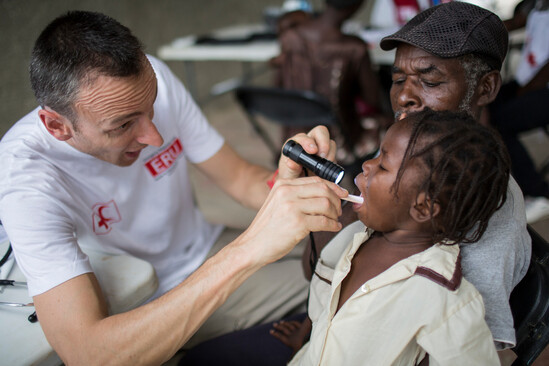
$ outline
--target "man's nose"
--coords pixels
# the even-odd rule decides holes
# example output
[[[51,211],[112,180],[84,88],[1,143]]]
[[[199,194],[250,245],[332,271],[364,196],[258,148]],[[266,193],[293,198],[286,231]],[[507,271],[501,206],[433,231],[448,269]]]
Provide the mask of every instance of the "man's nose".
[[[402,111],[415,110],[421,109],[421,105],[422,103],[420,95],[417,91],[417,87],[413,80],[406,80],[396,92],[397,93],[396,98],[397,105],[395,109]]]
[[[159,147],[164,143],[163,139],[152,120],[148,118],[141,121],[141,125],[137,139],[138,142],[145,145],[149,145]]]

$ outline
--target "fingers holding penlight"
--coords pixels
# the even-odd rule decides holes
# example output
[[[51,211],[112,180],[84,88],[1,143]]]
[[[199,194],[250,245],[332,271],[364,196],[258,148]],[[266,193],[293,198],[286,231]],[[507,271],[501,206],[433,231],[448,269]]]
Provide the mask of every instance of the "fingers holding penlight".
[[[335,184],[319,178],[320,177],[308,177],[304,178],[291,180],[281,180],[277,182],[280,186],[278,193],[283,196],[291,200],[298,206],[300,211],[308,215],[323,215],[335,220],[341,215],[341,199],[349,194],[346,190]]]
[[[314,141],[310,142],[316,146],[316,151],[305,149],[309,153],[316,154],[320,156],[329,160],[334,160],[336,147],[335,141],[331,140],[329,131],[327,127],[321,125],[314,128],[308,132],[306,136]]]
[[[317,177],[308,177],[299,179],[288,180],[282,179],[277,180],[265,202],[252,223],[244,233],[243,238],[255,242],[260,242],[261,246],[252,248],[258,251],[258,256],[269,262],[276,260],[288,252],[311,231],[338,231],[342,228],[337,218],[341,215],[341,197],[345,197],[348,193],[343,189],[332,183]]]
[[[308,154],[303,147],[293,140],[287,140],[283,147],[282,153],[290,159],[312,172],[321,178],[334,183],[339,184],[343,177],[345,172],[343,168],[335,163],[315,155]],[[347,195],[340,198],[344,200],[359,204],[363,204],[363,199],[361,196]]]
[[[320,230],[333,231],[338,229],[336,225],[338,217],[341,213],[341,202],[340,198],[346,196],[347,192],[340,187],[330,182],[321,179],[317,177],[308,177],[300,179],[288,180],[279,179],[274,186],[262,209],[269,209],[273,211],[271,219],[282,219],[281,226],[292,225],[288,220],[301,225],[301,221],[307,216],[312,216],[313,220],[308,222],[309,225],[315,220],[323,216],[329,220],[334,220],[333,224],[325,221],[314,224],[314,228],[309,228],[307,224],[301,228],[307,231]],[[323,225],[327,225],[330,227],[319,228]]]
[[[324,126],[317,126],[308,133],[307,134],[301,133],[294,136],[290,139],[295,141],[302,146],[305,151],[309,154],[317,155],[328,160],[332,161],[335,159],[336,149],[336,144],[330,137],[328,129]],[[282,178],[296,178],[300,176],[303,170],[302,166],[282,154],[279,164],[279,173]]]
[[[333,162],[314,154],[308,154],[300,144],[293,140],[288,140],[283,147],[282,153],[293,161],[297,163],[312,172],[316,175],[322,178],[335,183],[339,183],[343,177],[344,173],[344,169],[340,166]]]

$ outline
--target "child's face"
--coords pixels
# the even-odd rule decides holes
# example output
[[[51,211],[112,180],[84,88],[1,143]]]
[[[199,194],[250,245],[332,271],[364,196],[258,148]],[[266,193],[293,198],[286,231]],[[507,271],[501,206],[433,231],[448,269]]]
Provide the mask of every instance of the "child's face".
[[[410,209],[415,202],[418,194],[418,183],[422,173],[421,169],[414,162],[409,163],[404,172],[398,188],[398,199],[392,187],[409,141],[410,129],[404,121],[397,121],[388,131],[381,145],[380,155],[374,159],[366,161],[362,165],[363,173],[357,175],[355,182],[365,201],[361,204],[353,204],[353,208],[362,222],[367,226],[377,231],[388,232],[406,227],[411,220]]]

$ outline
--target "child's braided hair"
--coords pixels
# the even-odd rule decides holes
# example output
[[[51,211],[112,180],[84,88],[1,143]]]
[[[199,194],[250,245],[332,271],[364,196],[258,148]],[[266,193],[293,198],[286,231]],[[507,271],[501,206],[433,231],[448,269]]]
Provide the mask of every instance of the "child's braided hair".
[[[439,203],[440,213],[431,220],[434,231],[433,241],[438,242],[447,239],[462,243],[470,243],[478,241],[485,231],[490,217],[505,203],[510,171],[510,159],[506,148],[498,133],[494,130],[484,126],[474,120],[472,116],[464,112],[436,112],[429,109],[407,116],[411,129],[409,143],[406,150],[393,187],[395,193],[407,165],[413,158],[422,163],[427,171],[419,185],[420,192],[425,192],[432,203]],[[431,203],[431,215],[434,207]]]

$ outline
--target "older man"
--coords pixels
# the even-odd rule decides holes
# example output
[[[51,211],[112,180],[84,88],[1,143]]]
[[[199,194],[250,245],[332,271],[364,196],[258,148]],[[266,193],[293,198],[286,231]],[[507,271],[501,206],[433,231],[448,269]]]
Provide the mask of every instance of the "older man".
[[[483,8],[463,2],[452,2],[427,9],[412,19],[397,32],[382,39],[380,46],[385,50],[397,49],[392,69],[392,84],[390,92],[391,105],[397,120],[408,114],[428,108],[435,110],[465,110],[478,120],[483,109],[495,99],[501,86],[501,67],[507,53],[508,35],[502,21],[494,14]],[[508,300],[512,289],[526,273],[531,253],[531,241],[526,229],[523,195],[515,180],[510,178],[507,203],[492,217],[487,231],[477,244],[462,246],[462,264],[465,277],[482,293],[485,304],[487,322],[492,332],[498,349],[513,347],[515,340],[513,321]]]
[[[501,67],[507,53],[508,35],[502,21],[494,14],[483,8],[463,2],[452,2],[427,9],[412,19],[397,32],[382,39],[380,45],[383,50],[397,49],[392,69],[392,84],[390,92],[391,105],[397,119],[403,118],[407,114],[429,108],[435,110],[465,110],[478,120],[483,109],[495,99],[501,86]],[[512,290],[526,273],[531,253],[531,241],[526,229],[523,194],[512,177],[509,182],[507,203],[492,217],[487,231],[477,244],[461,246],[462,264],[465,277],[476,286],[483,296],[486,310],[486,320],[492,332],[498,349],[510,348],[516,343],[512,316],[508,300]]]
[[[478,119],[483,108],[494,100],[501,86],[500,70],[507,51],[508,36],[502,21],[489,11],[471,4],[459,2],[451,2],[424,11],[411,20],[396,33],[381,40],[381,47],[385,50],[396,49],[391,88],[391,104],[397,118],[409,113],[428,107],[435,110],[466,110]],[[487,322],[491,330],[498,349],[512,347],[515,343],[513,320],[508,300],[513,288],[527,272],[531,250],[531,242],[527,232],[523,196],[516,182],[510,178],[507,203],[492,217],[487,231],[477,244],[462,246],[462,264],[465,277],[481,292],[485,303]]]

